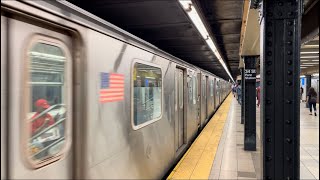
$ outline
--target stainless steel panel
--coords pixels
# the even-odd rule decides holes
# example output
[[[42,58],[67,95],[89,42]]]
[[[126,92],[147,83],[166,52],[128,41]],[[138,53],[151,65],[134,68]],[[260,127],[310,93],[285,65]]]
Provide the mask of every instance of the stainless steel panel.
[[[151,179],[162,178],[165,173],[173,162],[175,155],[174,135],[175,115],[175,89],[174,78],[176,65],[168,60],[143,50],[94,31],[88,30],[87,39],[86,38],[87,46],[88,70],[87,74],[88,84],[88,92],[87,96],[88,106],[88,137],[88,179],[102,179],[107,178],[118,179],[137,178],[135,179],[147,178]],[[132,76],[131,72],[132,64],[135,59],[160,66],[163,78],[163,109],[161,118],[153,123],[134,131],[131,124],[131,117],[130,113],[132,107],[131,100],[131,80]],[[123,101],[104,103],[99,102],[99,72],[110,72],[123,74],[125,78],[124,83],[125,98]]]
[[[209,118],[210,114],[210,102],[211,104],[210,99],[210,95],[211,97],[210,92],[210,81],[208,76],[206,76],[206,85],[207,93],[206,102],[207,100],[206,107],[206,118]]]
[[[201,79],[201,75],[200,72],[197,72],[197,79],[196,77],[197,82],[196,89],[197,87],[197,92],[196,97],[197,95],[196,99],[197,98],[196,102],[197,104],[197,119],[199,128],[201,128],[201,81],[202,83]]]
[[[177,93],[178,101],[178,148],[180,148],[184,143],[184,107],[184,88],[183,90],[184,84],[184,75],[183,70],[179,69],[176,70],[176,71],[178,75],[178,89]]]
[[[219,97],[220,96],[219,93],[219,81],[216,77],[215,80],[215,108],[218,108],[220,104]]]
[[[9,131],[10,135],[9,144],[10,153],[8,154],[9,162],[9,171],[8,178],[17,179],[21,178],[26,179],[44,179],[49,177],[56,179],[67,179],[72,178],[72,168],[71,166],[72,154],[68,153],[66,157],[39,169],[35,170],[27,166],[23,152],[25,147],[23,132],[25,132],[23,128],[26,128],[24,123],[26,115],[22,114],[23,110],[24,98],[28,98],[30,95],[24,94],[26,85],[24,79],[27,65],[25,57],[28,43],[33,34],[41,34],[45,36],[57,38],[65,43],[69,49],[72,49],[71,38],[63,34],[14,19],[9,19],[10,33],[7,41],[10,41],[9,52],[10,60],[9,79],[10,83],[9,112],[9,118],[10,127]]]
[[[213,97],[214,101],[214,109],[216,110],[219,105],[219,103],[217,99],[218,99],[217,96],[218,98],[217,93],[218,90],[217,85],[217,78],[214,78],[213,80],[213,84],[214,92],[213,90],[214,94],[214,99]]]
[[[92,21],[84,14],[76,9],[69,12],[65,6],[57,6],[53,3],[49,5],[43,1],[30,1],[35,7],[28,6],[25,2],[10,1],[11,5],[18,4],[20,9],[26,11],[30,14],[35,13],[49,21],[62,25],[66,25],[78,30],[83,39],[79,61],[86,71],[80,72],[86,76],[86,93],[78,94],[76,98],[85,100],[87,109],[83,109],[87,114],[86,119],[88,135],[85,139],[87,156],[83,159],[87,166],[86,170],[88,175],[85,179],[122,178],[148,178],[152,179],[161,178],[176,159],[175,136],[175,114],[175,84],[174,77],[177,63],[188,70],[190,77],[195,76],[196,72],[195,67],[188,64],[168,54],[161,51],[155,47],[144,43],[134,38],[120,35],[106,24],[97,24],[98,20]],[[14,20],[13,25],[14,31],[11,37],[14,44],[9,48],[12,55],[12,66],[10,70],[11,89],[14,96],[10,96],[11,103],[10,120],[11,133],[10,146],[11,152],[10,156],[12,166],[9,167],[13,178],[26,178],[31,179],[49,177],[64,179],[71,176],[72,171],[71,165],[76,168],[77,164],[71,164],[72,154],[61,161],[37,170],[26,169],[21,161],[20,146],[20,115],[21,109],[19,105],[22,94],[21,78],[21,69],[24,69],[21,51],[24,49],[25,38],[32,32],[37,32],[61,39],[71,48],[68,36]],[[161,119],[138,130],[133,130],[130,122],[131,100],[131,73],[132,63],[135,58],[161,66],[163,77],[163,110]],[[104,104],[99,104],[99,72],[110,72],[121,73],[125,75],[125,100],[121,102],[115,102]],[[184,143],[196,134],[198,122],[196,117],[197,113],[198,102],[189,101],[187,90],[187,80],[186,75],[183,79],[184,110],[183,114],[184,122]],[[213,111],[208,104],[213,102],[213,97],[210,98],[206,83],[206,94],[201,109],[207,118]],[[46,14],[38,8],[36,10],[37,4],[51,12]],[[84,79],[77,79],[76,85],[83,83]],[[120,38],[122,41],[113,38],[108,35]],[[54,14],[62,15],[64,19],[60,18]],[[71,20],[80,24],[69,23]],[[83,150],[75,149],[76,153]],[[180,146],[182,150],[187,146]],[[213,77],[210,72],[208,76]],[[86,29],[88,26],[92,30]],[[123,42],[128,40],[128,44]],[[3,32],[1,28],[1,37]]]
[[[201,94],[202,92],[201,97],[201,121],[203,122],[202,124],[202,128],[207,121],[207,114],[206,116],[207,112],[206,113],[207,109],[207,90],[206,81],[206,77],[203,73],[201,76]]]
[[[187,69],[187,90],[188,90],[186,95],[187,95],[187,119],[186,124],[187,122],[187,142],[189,142],[194,138],[196,134],[198,129],[197,112],[197,103],[193,93],[196,91],[196,87],[193,81],[196,81],[196,71],[193,69]]]
[[[179,145],[179,107],[180,109],[179,102],[179,88],[178,90],[179,84],[178,80],[179,76],[179,72],[178,69],[175,69],[175,75],[174,73],[175,81],[175,95],[174,100],[175,98],[174,111],[174,143],[174,147],[177,152],[180,146]]]
[[[7,101],[6,103],[7,95],[7,81],[6,83],[7,76],[6,75],[7,65],[7,21],[6,17],[2,16],[1,17],[1,179],[6,179],[7,157],[8,156],[6,151],[7,145],[6,141],[7,133],[6,129],[7,124],[7,120],[6,116],[7,112]]]
[[[208,93],[207,100],[207,118],[210,118],[214,111],[214,94],[213,81],[213,77],[209,75],[207,78]]]

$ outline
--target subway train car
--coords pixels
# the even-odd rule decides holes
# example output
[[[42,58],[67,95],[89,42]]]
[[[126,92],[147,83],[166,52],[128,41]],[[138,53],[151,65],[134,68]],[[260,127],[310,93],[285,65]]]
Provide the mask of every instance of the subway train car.
[[[9,1],[1,1],[1,179],[69,179],[73,178],[90,179],[125,179],[129,178],[148,179],[162,178],[165,174],[179,159],[222,102],[230,91],[230,84],[213,74],[181,60],[95,16],[65,1]]]

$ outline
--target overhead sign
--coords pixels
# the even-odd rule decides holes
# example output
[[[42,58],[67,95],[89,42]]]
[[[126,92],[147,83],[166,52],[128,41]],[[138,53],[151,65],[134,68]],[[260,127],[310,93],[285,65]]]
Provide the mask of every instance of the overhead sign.
[[[245,69],[244,71],[245,75],[244,73],[245,77],[245,80],[248,81],[255,81],[256,79],[256,69]]]

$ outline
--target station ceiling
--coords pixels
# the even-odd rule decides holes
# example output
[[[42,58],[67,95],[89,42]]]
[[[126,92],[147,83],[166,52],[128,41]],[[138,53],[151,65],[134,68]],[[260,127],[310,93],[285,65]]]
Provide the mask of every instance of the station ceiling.
[[[123,29],[133,34],[167,52],[183,60],[207,70],[227,80],[230,78],[220,63],[208,46],[181,6],[178,0],[92,0],[88,1],[68,0],[68,1]],[[214,39],[218,47],[217,47],[229,70],[234,79],[239,73],[239,51],[243,4],[244,0],[193,0],[196,7],[203,18],[207,27]]]
[[[183,60],[207,70],[227,80],[230,78],[205,41],[184,10],[181,6],[178,0],[92,0],[88,1],[68,0],[68,1],[125,30],[169,53]],[[244,25],[249,26],[250,19],[243,19],[244,7],[248,3],[247,0],[192,0],[193,4],[202,18],[217,47],[229,70],[234,79],[239,75],[239,52],[241,41],[241,27]],[[301,73],[307,73],[311,70],[319,68],[319,36],[319,25],[318,18],[319,0],[304,0],[304,13],[302,18],[301,41],[303,43],[301,49],[302,55],[301,64]],[[318,56],[318,57],[306,62],[304,56],[311,56]],[[257,21],[258,14],[249,16],[256,17],[251,21]],[[249,48],[257,50],[257,56],[259,53],[259,47],[254,48]],[[249,33],[252,40],[254,33]],[[251,43],[248,45],[252,44],[259,46],[259,43]],[[259,33],[255,37],[259,39]],[[258,26],[256,31],[260,32]],[[312,51],[314,53],[305,53]],[[255,29],[250,26],[251,29]]]
[[[300,62],[301,74],[303,75],[315,73],[319,73],[319,35],[313,39],[307,42],[301,46],[300,57]]]

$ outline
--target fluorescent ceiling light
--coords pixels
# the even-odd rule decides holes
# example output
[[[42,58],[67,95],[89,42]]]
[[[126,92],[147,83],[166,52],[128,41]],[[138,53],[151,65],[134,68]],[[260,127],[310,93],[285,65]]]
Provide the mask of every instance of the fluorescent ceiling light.
[[[319,58],[319,56],[301,56],[303,57],[299,57],[304,59],[311,58]]]
[[[299,60],[302,62],[310,62],[312,60]]]
[[[301,56],[300,59],[310,59],[319,58],[319,56]]]
[[[311,60],[315,62],[320,61],[318,60]]]
[[[312,65],[316,65],[320,63],[304,63],[301,65],[309,65],[307,64]]]
[[[314,65],[301,65],[301,67],[305,66],[306,67],[312,67]]]
[[[308,67],[299,67],[302,69],[303,69]]]
[[[217,49],[217,48],[209,34],[197,11],[194,7],[190,7],[192,6],[192,1],[190,0],[179,0],[179,1],[181,5],[184,9],[193,23],[195,25],[202,37],[204,39],[223,67],[233,82],[235,82],[234,81],[225,63]]]
[[[304,45],[303,48],[306,47],[319,47],[319,45]]]
[[[301,54],[311,54],[320,53],[317,51],[313,51],[315,52],[310,51],[308,52],[301,52]]]

